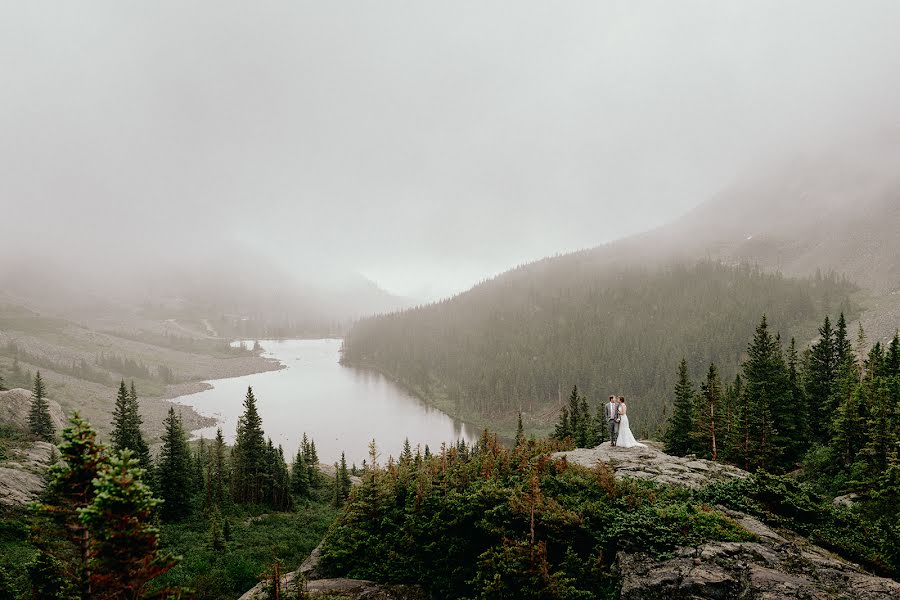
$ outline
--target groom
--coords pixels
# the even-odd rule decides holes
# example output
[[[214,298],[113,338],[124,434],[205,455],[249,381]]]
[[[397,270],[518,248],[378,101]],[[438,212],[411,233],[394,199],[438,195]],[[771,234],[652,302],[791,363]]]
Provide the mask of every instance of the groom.
[[[616,442],[618,435],[620,419],[619,412],[619,405],[615,396],[611,395],[608,402],[605,406],[605,415],[608,421],[611,446],[616,446]]]

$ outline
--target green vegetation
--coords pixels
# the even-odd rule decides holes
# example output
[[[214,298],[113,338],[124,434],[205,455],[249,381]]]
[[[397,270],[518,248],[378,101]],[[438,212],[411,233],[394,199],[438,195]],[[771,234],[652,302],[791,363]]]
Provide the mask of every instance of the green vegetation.
[[[751,471],[762,468],[778,472],[794,472],[807,486],[800,489],[796,480],[778,480],[783,489],[772,497],[790,497],[797,515],[803,514],[807,520],[785,524],[895,578],[900,571],[897,548],[900,537],[900,478],[900,334],[896,335],[885,350],[879,342],[864,357],[865,335],[860,328],[856,350],[849,339],[844,314],[839,315],[836,329],[826,316],[816,341],[800,355],[792,338],[785,357],[780,337],[771,334],[764,316],[750,344],[741,374],[723,392],[713,363],[698,393],[687,378],[684,360],[679,366],[679,382],[675,389],[674,411],[666,434],[667,452],[680,455],[693,454],[715,460],[725,460]],[[834,509],[825,499],[844,494],[855,494],[857,501],[854,510]],[[744,489],[736,493],[754,495]]]
[[[633,419],[645,437],[660,431],[666,419],[664,399],[675,382],[668,366],[685,357],[690,365],[718,364],[721,378],[729,381],[738,371],[746,341],[752,334],[751,325],[763,312],[798,339],[812,339],[817,316],[835,309],[852,310],[848,296],[855,288],[835,275],[793,280],[746,266],[732,267],[710,262],[655,270],[611,268],[591,253],[578,253],[542,261],[516,269],[450,299],[436,304],[359,321],[344,339],[343,360],[348,364],[375,368],[449,413],[464,420],[496,426],[511,437],[520,409],[532,429],[547,430],[561,403],[561,397],[574,383],[594,405],[612,393],[637,399],[631,406]]]
[[[45,441],[53,441],[55,437],[55,429],[49,411],[49,406],[46,396],[45,387],[39,371],[35,375],[32,389],[31,406],[29,414],[29,425],[30,433],[37,439]]]
[[[138,460],[140,468],[148,471],[151,467],[150,452],[141,430],[142,420],[139,410],[139,402],[135,384],[132,380],[130,390],[126,387],[123,379],[119,388],[113,413],[112,425],[113,429],[112,436],[112,449],[117,452],[125,450],[131,450]]]
[[[549,453],[559,447],[554,442],[526,442],[512,449],[503,447],[487,433],[472,447],[460,443],[428,458],[420,455],[378,466],[374,446],[362,485],[354,491],[347,506],[325,539],[322,565],[333,574],[391,582],[422,584],[435,598],[513,597],[518,598],[614,598],[618,586],[611,567],[618,550],[647,550],[662,556],[679,545],[698,544],[708,540],[748,540],[753,537],[730,519],[713,510],[692,492],[635,481],[617,482],[606,464],[588,469],[549,459]]]

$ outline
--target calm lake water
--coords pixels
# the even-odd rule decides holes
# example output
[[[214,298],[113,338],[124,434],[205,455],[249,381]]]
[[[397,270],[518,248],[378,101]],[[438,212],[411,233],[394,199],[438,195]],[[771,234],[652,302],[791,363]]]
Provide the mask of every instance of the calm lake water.
[[[213,389],[177,398],[176,402],[191,406],[200,413],[217,419],[228,442],[233,442],[247,387],[252,385],[266,435],[283,446],[288,463],[292,460],[304,431],[315,441],[320,460],[329,464],[339,460],[341,451],[346,452],[348,464],[354,462],[358,465],[368,457],[368,442],[374,438],[381,454],[379,461],[386,461],[389,455],[398,456],[407,437],[413,446],[428,444],[433,451],[443,442],[454,442],[459,439],[470,441],[477,437],[472,429],[423,403],[377,373],[343,366],[338,363],[341,339],[313,340],[261,341],[266,356],[276,358],[287,367],[282,370],[211,381]],[[193,431],[195,437],[213,438],[217,429],[213,427]]]

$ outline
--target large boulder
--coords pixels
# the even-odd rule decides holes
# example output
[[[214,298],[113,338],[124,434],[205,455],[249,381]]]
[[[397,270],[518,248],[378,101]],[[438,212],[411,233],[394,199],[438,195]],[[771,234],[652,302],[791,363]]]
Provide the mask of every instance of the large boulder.
[[[18,388],[13,390],[0,391],[0,424],[24,431],[29,431],[29,414],[31,406],[31,392],[24,389]],[[59,434],[65,426],[65,415],[59,403],[52,399],[48,399],[49,413],[55,429]]]
[[[789,540],[752,517],[732,512],[728,513],[759,538],[753,542],[711,542],[695,547],[679,548],[671,558],[657,559],[643,553],[618,553],[616,565],[622,581],[620,600],[733,599],[773,600],[787,598],[826,600],[850,599],[865,600],[884,600],[900,598],[900,583],[866,573],[856,565],[843,560],[801,538]]]
[[[750,474],[738,468],[720,463],[691,457],[679,457],[668,455],[651,442],[646,442],[646,447],[624,448],[604,443],[594,448],[553,453],[553,458],[560,459],[587,467],[594,467],[599,461],[610,465],[618,479],[626,477],[653,481],[657,483],[698,488],[712,482],[746,477]]]

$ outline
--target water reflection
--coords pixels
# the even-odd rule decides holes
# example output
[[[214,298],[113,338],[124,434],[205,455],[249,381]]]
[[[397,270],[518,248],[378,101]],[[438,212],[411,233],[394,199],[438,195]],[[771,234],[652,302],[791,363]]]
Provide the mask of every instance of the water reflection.
[[[289,340],[285,341],[262,341],[266,354],[280,360],[287,368],[278,371],[212,381],[213,389],[175,399],[219,420],[228,443],[233,441],[247,386],[253,386],[265,432],[275,443],[283,446],[288,460],[293,457],[303,431],[315,439],[320,460],[331,463],[339,459],[341,451],[346,452],[348,462],[360,464],[368,455],[368,442],[374,437],[384,460],[389,454],[397,457],[407,436],[413,446],[428,444],[434,451],[443,442],[454,442],[459,439],[471,441],[477,436],[470,427],[429,406],[375,372],[338,365],[341,340]],[[216,426],[195,431],[195,436],[214,437]]]

